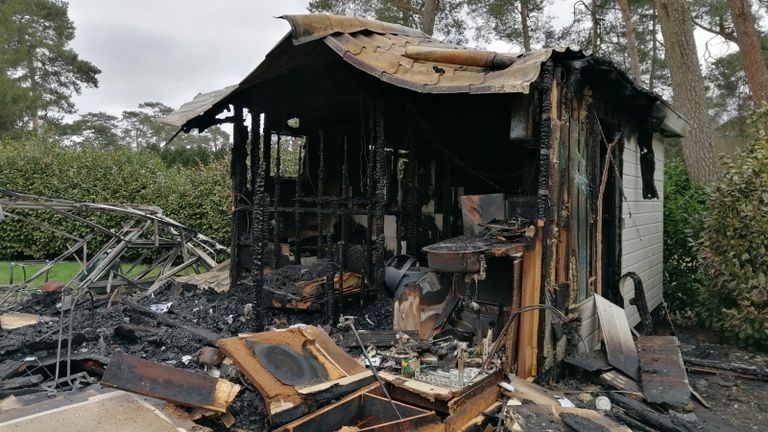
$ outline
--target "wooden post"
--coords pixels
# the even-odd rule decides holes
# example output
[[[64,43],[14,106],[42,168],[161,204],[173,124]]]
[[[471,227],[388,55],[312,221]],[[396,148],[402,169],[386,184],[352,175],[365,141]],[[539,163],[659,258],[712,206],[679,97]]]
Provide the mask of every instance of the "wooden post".
[[[248,218],[246,194],[247,184],[247,151],[248,129],[244,122],[242,106],[234,105],[233,145],[230,164],[230,172],[232,184],[232,200],[233,204],[232,221],[231,260],[230,273],[230,289],[235,289],[242,280],[243,276],[250,267],[250,263],[243,259],[247,251],[246,246],[250,247],[247,228],[248,224]]]
[[[511,368],[516,362],[519,325],[521,317],[518,317],[513,323],[506,336],[506,346],[505,363],[504,368],[505,372],[510,372]],[[511,314],[520,309],[522,289],[522,282],[523,278],[522,271],[523,266],[521,259],[515,259],[512,263],[512,267],[513,277]]]
[[[532,305],[539,304],[541,296],[543,237],[544,220],[538,219],[536,223],[536,233],[533,247],[526,250],[523,257],[523,277],[520,306],[522,308]],[[518,366],[517,375],[522,378],[526,378],[537,375],[537,366],[539,330],[539,311],[524,312],[520,318],[517,359]]]

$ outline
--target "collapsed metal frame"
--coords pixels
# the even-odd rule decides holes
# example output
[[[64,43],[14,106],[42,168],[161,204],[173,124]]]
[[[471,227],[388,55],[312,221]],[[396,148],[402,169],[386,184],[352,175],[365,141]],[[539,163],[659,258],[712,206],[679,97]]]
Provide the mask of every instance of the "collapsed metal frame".
[[[199,272],[201,267],[207,270],[217,265],[217,254],[229,251],[226,247],[164,215],[160,208],[151,206],[119,205],[81,202],[26,193],[0,188],[0,223],[6,218],[17,220],[48,230],[58,236],[64,237],[72,241],[65,251],[49,261],[39,270],[19,283],[6,286],[7,291],[0,298],[0,306],[13,296],[29,290],[34,283],[56,265],[71,258],[80,264],[80,269],[65,285],[65,289],[84,290],[95,288],[105,288],[108,293],[115,287],[129,285],[146,290],[144,294],[151,295],[170,278],[189,268]],[[82,237],[24,214],[30,211],[50,211],[93,230]],[[98,213],[106,213],[123,219],[121,228],[110,228],[87,218]],[[127,250],[141,250],[138,259],[131,260],[128,270],[122,270],[123,256]],[[100,249],[89,257],[88,246],[98,235],[106,236],[107,240]]]

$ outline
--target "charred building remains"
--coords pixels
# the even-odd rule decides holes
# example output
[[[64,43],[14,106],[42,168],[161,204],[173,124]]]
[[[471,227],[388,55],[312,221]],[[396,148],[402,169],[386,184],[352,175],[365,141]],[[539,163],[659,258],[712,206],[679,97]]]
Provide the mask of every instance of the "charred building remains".
[[[680,136],[688,125],[657,96],[636,86],[626,74],[608,61],[567,49],[545,49],[519,55],[474,50],[443,43],[413,29],[359,18],[318,15],[284,16],[292,29],[241,83],[197,97],[166,119],[186,132],[224,123],[234,123],[231,174],[234,199],[231,286],[255,294],[256,307],[322,308],[331,323],[355,306],[341,297],[364,301],[389,289],[394,298],[394,328],[413,331],[425,339],[445,331],[477,342],[487,337],[495,350],[505,349],[506,367],[515,369],[519,377],[541,376],[552,370],[568,351],[590,350],[597,342],[597,308],[591,298],[596,293],[625,309],[633,325],[661,302],[661,265],[663,136]],[[311,283],[281,287],[279,278],[307,270]],[[644,292],[621,278],[627,271],[635,271],[645,288]]]

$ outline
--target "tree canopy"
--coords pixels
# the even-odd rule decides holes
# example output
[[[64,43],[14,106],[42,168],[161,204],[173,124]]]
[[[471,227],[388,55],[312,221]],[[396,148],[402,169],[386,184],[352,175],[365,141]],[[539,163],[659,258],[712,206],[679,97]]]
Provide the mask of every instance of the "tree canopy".
[[[67,3],[56,0],[0,0],[0,65],[2,69],[0,88],[3,92],[3,102],[11,101],[0,105],[0,133],[13,128],[28,128],[37,129],[41,120],[56,119],[58,115],[76,113],[72,96],[81,92],[83,87],[97,87],[100,70],[93,64],[83,59],[69,46],[75,35],[75,27],[68,15]]]

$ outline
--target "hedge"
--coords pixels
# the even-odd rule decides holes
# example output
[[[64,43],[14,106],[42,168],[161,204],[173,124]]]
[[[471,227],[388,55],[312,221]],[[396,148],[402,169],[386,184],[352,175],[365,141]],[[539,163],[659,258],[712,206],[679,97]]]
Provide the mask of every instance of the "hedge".
[[[743,343],[755,346],[768,347],[768,105],[752,116],[751,123],[757,137],[751,144],[724,162],[723,174],[714,187],[709,204],[710,208],[704,219],[703,232],[698,242],[700,272],[703,280],[700,297],[708,323],[734,336]]]
[[[231,200],[227,156],[207,164],[189,168],[166,166],[157,154],[150,152],[138,152],[127,149],[104,150],[92,148],[77,149],[67,148],[42,138],[33,140],[0,142],[0,187],[26,192],[81,201],[128,204],[145,204],[159,206],[170,217],[226,245],[229,241]],[[0,259],[44,258],[56,256],[67,248],[68,239],[24,222],[5,218],[0,224]],[[26,214],[51,225],[82,236],[90,231],[87,227],[51,212],[27,210]],[[100,214],[95,220],[115,228],[118,220]],[[99,245],[88,246],[92,249]]]

